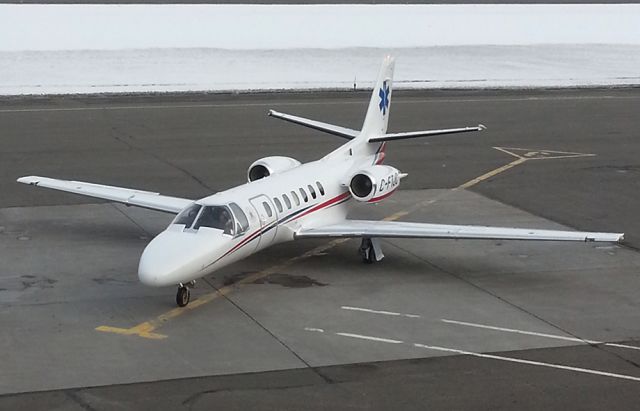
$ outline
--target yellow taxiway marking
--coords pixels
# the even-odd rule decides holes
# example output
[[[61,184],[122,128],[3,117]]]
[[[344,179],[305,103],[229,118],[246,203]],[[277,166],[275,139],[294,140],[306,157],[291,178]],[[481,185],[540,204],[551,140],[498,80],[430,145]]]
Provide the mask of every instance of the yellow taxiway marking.
[[[519,159],[534,160],[563,159],[585,157],[592,157],[596,154],[592,154],[573,152],[567,152],[551,150],[539,150],[523,148],[493,147],[495,149],[515,157]]]
[[[349,240],[348,238],[340,238],[317,247],[300,255],[246,277],[232,285],[223,287],[199,297],[184,307],[176,307],[150,320],[141,323],[130,328],[123,328],[108,326],[99,326],[94,329],[103,332],[125,335],[133,335],[150,339],[164,339],[168,336],[154,332],[171,320],[188,312],[226,295],[243,285],[252,283],[269,275],[279,272],[300,261],[315,256],[320,255],[332,248]],[[461,189],[466,189],[519,165],[529,160],[594,156],[594,154],[571,153],[546,150],[536,150],[512,148],[494,147],[496,149],[517,158],[516,160],[497,168],[430,199],[417,203],[405,210],[399,211],[383,219],[385,221],[393,221],[426,207]],[[557,155],[542,154],[542,157],[538,157],[538,153],[552,153]]]
[[[519,158],[505,165],[493,170],[488,172],[465,183],[456,188],[456,190],[461,189],[466,189],[471,187],[481,182],[497,175],[514,167],[523,163],[529,159],[526,158]]]

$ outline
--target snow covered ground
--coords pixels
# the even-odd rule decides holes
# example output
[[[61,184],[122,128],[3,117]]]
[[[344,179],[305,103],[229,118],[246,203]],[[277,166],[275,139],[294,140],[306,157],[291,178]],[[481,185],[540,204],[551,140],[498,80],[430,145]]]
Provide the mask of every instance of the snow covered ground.
[[[354,88],[371,87],[383,56],[389,51],[397,58],[395,88],[463,88],[580,86],[640,84],[640,46],[586,45],[544,45],[540,46],[457,46],[393,49],[373,49],[365,48],[328,50],[312,49],[272,50],[162,49],[111,51],[0,52],[0,94],[28,94],[126,92],[254,90],[281,89]]]
[[[277,89],[354,88],[370,87],[382,57],[391,54],[397,56],[396,87],[421,88],[547,87],[640,84],[640,5],[622,5],[329,5],[304,6],[194,5],[110,5],[31,6],[0,5],[0,95],[27,94],[183,91],[212,91]]]

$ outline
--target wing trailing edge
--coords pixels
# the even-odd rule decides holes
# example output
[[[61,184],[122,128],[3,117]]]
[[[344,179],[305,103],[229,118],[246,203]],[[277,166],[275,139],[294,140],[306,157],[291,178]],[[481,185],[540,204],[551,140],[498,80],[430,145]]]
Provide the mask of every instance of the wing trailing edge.
[[[28,176],[17,179],[16,182],[58,190],[101,199],[122,203],[130,206],[134,206],[176,214],[188,205],[192,203],[192,200],[161,195],[158,193],[104,185],[98,184],[75,181],[61,180],[37,176]]]
[[[296,238],[331,238],[342,237],[373,238],[377,237],[392,238],[419,238],[499,240],[528,240],[549,241],[620,242],[625,238],[623,233],[584,232],[576,231],[546,230],[523,228],[517,228],[465,225],[454,225],[419,223],[384,221],[348,220],[343,223],[334,224],[318,228],[302,229],[296,234]]]

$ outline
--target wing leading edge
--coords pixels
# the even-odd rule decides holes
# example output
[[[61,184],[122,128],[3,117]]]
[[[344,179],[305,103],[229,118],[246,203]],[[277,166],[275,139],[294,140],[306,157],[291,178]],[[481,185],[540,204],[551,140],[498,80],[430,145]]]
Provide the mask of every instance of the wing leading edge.
[[[21,183],[63,191],[86,196],[98,198],[130,205],[176,214],[192,202],[192,200],[181,198],[160,195],[159,193],[131,189],[76,181],[61,180],[37,176],[20,177],[17,181]]]
[[[268,116],[280,119],[289,122],[324,132],[350,140],[356,137],[360,134],[360,131],[355,130],[322,122],[301,117],[278,112],[274,110],[269,110]]]
[[[341,237],[364,237],[373,238],[377,237],[398,238],[429,238],[452,239],[489,239],[512,240],[578,241],[618,242],[623,240],[624,234],[620,233],[585,232],[575,231],[542,230],[538,229],[461,225],[452,225],[404,222],[382,221],[348,220],[343,223],[316,228],[302,229],[296,234],[296,238]]]

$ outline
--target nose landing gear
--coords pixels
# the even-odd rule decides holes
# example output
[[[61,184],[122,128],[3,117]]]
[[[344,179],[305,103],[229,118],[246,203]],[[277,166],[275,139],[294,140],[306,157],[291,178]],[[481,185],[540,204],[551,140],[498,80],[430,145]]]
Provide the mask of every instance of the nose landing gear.
[[[359,252],[364,263],[371,264],[382,260],[384,257],[378,238],[362,238],[361,247],[360,245]]]
[[[195,285],[195,281],[191,281],[190,283],[184,284],[181,283],[179,284],[176,296],[176,302],[179,307],[185,307],[189,303],[190,299],[190,288]]]

